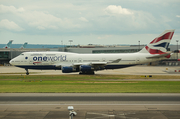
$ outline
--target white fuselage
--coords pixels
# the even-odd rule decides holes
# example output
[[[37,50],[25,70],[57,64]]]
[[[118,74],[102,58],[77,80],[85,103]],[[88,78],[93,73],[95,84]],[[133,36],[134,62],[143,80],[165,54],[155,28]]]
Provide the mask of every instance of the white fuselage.
[[[91,63],[95,63],[101,65],[102,63],[106,63],[105,68],[106,69],[114,69],[127,67],[139,64],[141,64],[158,60],[160,60],[159,58],[149,59],[145,58],[152,55],[145,53],[129,53],[109,54],[79,54],[75,53],[59,52],[26,52],[24,53],[23,53],[17,57],[11,60],[10,63],[15,66],[27,69],[61,69],[62,66],[74,66],[78,64],[81,65],[91,65]],[[111,63],[116,60],[119,59],[120,59],[120,61],[115,63]]]

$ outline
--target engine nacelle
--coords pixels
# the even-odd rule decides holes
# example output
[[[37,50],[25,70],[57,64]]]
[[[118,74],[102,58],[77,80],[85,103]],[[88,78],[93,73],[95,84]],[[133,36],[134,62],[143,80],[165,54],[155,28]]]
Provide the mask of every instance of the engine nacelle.
[[[62,72],[65,73],[70,73],[74,71],[73,67],[68,67],[64,66],[63,68],[62,66]]]
[[[81,65],[80,67],[80,71],[92,71],[93,69],[91,66],[87,65]]]

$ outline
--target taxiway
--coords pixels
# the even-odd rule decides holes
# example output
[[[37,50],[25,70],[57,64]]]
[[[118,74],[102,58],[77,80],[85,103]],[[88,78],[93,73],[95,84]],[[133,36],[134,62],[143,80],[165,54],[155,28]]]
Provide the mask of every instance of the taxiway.
[[[141,119],[148,118],[159,118],[163,119],[174,118],[178,118],[180,115],[180,94],[173,94],[165,93],[161,94],[161,93],[156,94],[152,93],[148,94],[149,93],[139,93],[137,94],[131,93],[75,93],[19,93],[0,93],[0,118],[6,119],[13,118],[32,118],[47,119],[51,118],[68,119],[68,113],[67,106],[74,106],[75,110],[78,114],[74,119],[95,119],[99,118],[106,119],[115,119],[128,118],[133,119],[137,118]]]
[[[152,66],[139,65],[135,66],[126,68],[111,70],[104,70],[95,72],[95,74],[100,75],[180,75],[180,72],[174,72],[179,69],[180,69],[179,67],[175,67],[157,66]],[[0,74],[5,75],[26,75],[26,71],[24,69],[12,66],[0,66]],[[74,73],[62,73],[62,71],[60,70],[34,70],[30,69],[29,71],[30,75],[64,75],[79,74],[78,72]]]

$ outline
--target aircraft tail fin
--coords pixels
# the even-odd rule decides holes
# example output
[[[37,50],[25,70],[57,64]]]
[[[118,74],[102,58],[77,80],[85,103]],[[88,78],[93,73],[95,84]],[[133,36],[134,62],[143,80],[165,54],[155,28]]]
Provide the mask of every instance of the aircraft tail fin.
[[[26,42],[20,47],[22,49],[26,48],[26,47],[28,43]]]
[[[166,30],[152,41],[140,51],[138,52],[141,53],[149,53],[153,55],[156,54],[162,55],[160,54],[166,54],[166,53],[168,49],[168,47],[173,36],[175,30],[174,29],[172,30]]]
[[[13,40],[11,40],[5,45],[6,46],[2,48],[10,48],[11,44],[12,44]]]

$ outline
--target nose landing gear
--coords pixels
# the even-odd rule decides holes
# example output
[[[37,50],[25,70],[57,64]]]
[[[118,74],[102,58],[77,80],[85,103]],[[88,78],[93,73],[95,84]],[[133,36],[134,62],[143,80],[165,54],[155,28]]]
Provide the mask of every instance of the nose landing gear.
[[[26,75],[29,75],[28,69],[24,69],[26,70]]]

